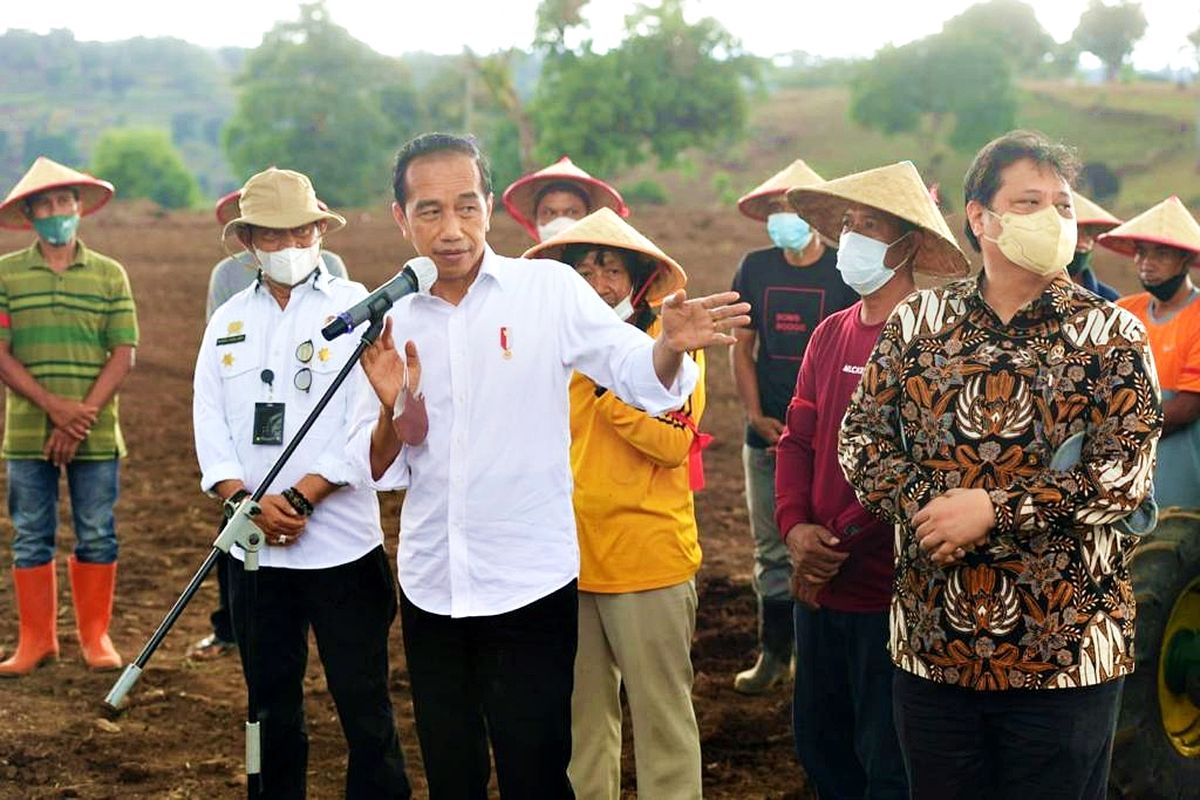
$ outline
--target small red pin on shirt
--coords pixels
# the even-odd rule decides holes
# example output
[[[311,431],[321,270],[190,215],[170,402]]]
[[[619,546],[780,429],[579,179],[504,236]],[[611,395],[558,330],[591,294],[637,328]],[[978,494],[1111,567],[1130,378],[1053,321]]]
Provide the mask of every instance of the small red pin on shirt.
[[[506,325],[499,328],[499,342],[502,352],[503,358],[508,359],[512,358],[510,330]]]

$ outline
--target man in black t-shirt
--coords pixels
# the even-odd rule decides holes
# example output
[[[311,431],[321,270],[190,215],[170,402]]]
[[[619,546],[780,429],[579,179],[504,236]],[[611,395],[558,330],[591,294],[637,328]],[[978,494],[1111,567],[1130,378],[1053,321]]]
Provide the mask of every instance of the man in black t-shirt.
[[[755,541],[754,587],[758,598],[760,654],[755,664],[735,677],[734,689],[745,694],[760,694],[788,673],[794,641],[789,555],[774,520],[775,451],[807,343],[819,322],[830,314],[852,305],[859,298],[841,279],[836,268],[836,252],[790,208],[785,194],[789,188],[812,186],[824,181],[799,159],[737,202],[741,213],[766,225],[774,246],[745,254],[731,285],[751,307],[751,326],[737,330],[737,343],[731,348],[731,364],[735,386],[748,420],[743,456],[750,527]]]

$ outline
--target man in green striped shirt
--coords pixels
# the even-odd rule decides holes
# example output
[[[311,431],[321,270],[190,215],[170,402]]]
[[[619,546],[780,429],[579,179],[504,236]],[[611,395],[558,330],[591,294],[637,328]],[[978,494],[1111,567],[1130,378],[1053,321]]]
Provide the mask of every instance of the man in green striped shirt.
[[[118,550],[113,512],[118,486],[118,459],[127,453],[118,420],[117,390],[132,367],[138,336],[135,308],[126,273],[119,262],[90,250],[75,236],[80,217],[100,209],[113,195],[112,185],[41,157],[0,205],[0,227],[35,230],[37,240],[28,248],[0,257],[0,375],[7,387],[5,429],[0,455],[7,463],[9,512],[14,526],[13,569],[20,625],[17,653],[0,665],[0,677],[23,675],[58,655],[55,555],[60,472],[66,471],[77,543],[67,565],[84,661],[93,669],[116,669],[122,662],[109,637]]]

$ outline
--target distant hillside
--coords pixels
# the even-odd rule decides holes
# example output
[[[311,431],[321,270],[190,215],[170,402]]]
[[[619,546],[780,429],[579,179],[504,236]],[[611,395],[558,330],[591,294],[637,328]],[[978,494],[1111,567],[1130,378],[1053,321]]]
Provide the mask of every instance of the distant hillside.
[[[207,195],[216,196],[235,183],[220,149],[220,131],[235,106],[231,79],[240,67],[246,51],[231,48],[212,52],[180,40],[165,38],[138,38],[115,43],[77,42],[69,30],[56,30],[45,36],[11,29],[0,37],[0,185],[11,186],[37,154],[45,154],[81,168],[88,163],[92,147],[106,128],[117,126],[156,127],[167,131]]]
[[[1200,113],[1200,90],[1163,83],[1141,83],[1111,87],[1058,83],[1032,82],[1021,85],[1018,125],[1037,129],[1075,145],[1083,161],[1104,163],[1120,180],[1121,188],[1116,197],[1106,201],[1114,212],[1125,215],[1136,213],[1170,194],[1177,194],[1194,209],[1200,209],[1200,182],[1196,168],[1200,158],[1195,121]],[[623,186],[648,177],[669,189],[673,203],[688,206],[724,205],[794,159],[801,158],[827,178],[904,159],[913,160],[929,182],[939,182],[951,210],[960,210],[962,178],[971,155],[948,153],[935,172],[930,169],[929,158],[913,136],[886,137],[859,127],[848,120],[849,91],[844,87],[781,90],[758,104],[753,116],[746,141],[718,153],[694,155],[684,170],[661,174],[643,167],[621,181]]]

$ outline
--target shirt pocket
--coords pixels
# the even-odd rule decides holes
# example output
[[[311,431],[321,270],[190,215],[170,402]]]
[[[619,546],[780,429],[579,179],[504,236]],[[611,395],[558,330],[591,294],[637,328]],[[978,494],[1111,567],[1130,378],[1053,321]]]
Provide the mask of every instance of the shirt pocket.
[[[315,346],[312,358],[305,366],[309,368],[312,379],[308,394],[311,403],[315,404],[333,382],[337,375],[353,352],[352,348],[336,347],[323,341],[314,341]]]
[[[263,366],[262,354],[244,342],[234,344],[217,346],[213,355],[221,381],[221,396],[226,419],[232,423],[231,427],[237,431],[240,427],[238,423],[253,417],[255,404],[261,401],[269,401],[267,385],[262,376]],[[280,377],[274,376],[274,385],[278,389]]]

